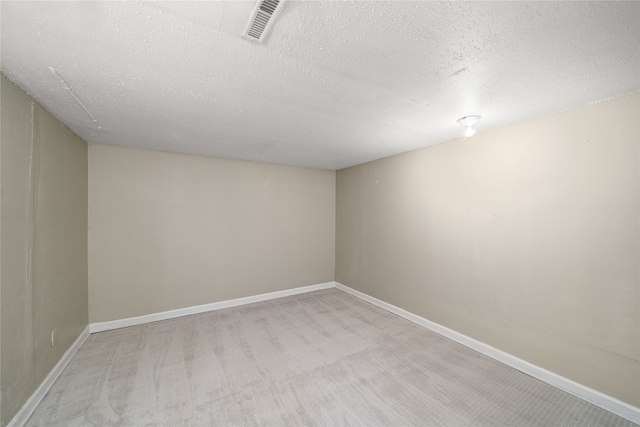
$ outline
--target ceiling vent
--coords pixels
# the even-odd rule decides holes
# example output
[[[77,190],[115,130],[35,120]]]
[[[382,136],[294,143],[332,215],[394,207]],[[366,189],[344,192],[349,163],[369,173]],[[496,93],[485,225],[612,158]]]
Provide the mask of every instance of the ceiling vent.
[[[244,35],[247,38],[254,41],[262,43],[266,37],[270,29],[273,25],[277,16],[284,6],[285,0],[258,0],[246,28]]]

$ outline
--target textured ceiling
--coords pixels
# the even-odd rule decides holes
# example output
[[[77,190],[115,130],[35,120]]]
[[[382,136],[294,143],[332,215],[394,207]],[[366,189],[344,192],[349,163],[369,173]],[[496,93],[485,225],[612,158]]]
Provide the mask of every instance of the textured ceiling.
[[[88,142],[332,169],[338,169],[449,140],[463,135],[457,119],[468,114],[482,114],[479,132],[640,90],[640,2],[480,2],[382,1],[360,2],[287,2],[265,44],[256,44],[241,37],[255,2],[1,2],[1,71]]]

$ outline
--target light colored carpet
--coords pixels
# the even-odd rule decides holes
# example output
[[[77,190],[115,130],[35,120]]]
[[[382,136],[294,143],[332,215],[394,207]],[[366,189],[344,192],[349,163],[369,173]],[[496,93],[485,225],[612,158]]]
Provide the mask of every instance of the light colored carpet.
[[[276,300],[91,335],[62,374],[30,420],[27,426],[304,426],[308,425],[341,426],[471,426],[633,426],[630,422],[336,289],[330,289]]]

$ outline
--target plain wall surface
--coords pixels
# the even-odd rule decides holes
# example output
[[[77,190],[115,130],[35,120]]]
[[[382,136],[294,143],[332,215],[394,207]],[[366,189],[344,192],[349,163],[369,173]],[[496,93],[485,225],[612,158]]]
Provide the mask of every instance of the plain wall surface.
[[[87,298],[87,144],[35,103],[16,86],[2,76],[1,81],[1,177],[0,181],[1,209],[0,215],[2,272],[0,324],[1,409],[1,425],[6,425],[13,417],[88,324]],[[56,345],[51,347],[51,333],[55,328],[57,337]]]
[[[335,172],[244,161],[228,160],[90,144],[89,153],[89,313],[91,322],[113,320],[332,281],[335,269]]]
[[[640,406],[640,342],[639,201],[640,93],[573,110],[338,171],[337,176],[336,281],[414,313],[635,406]]]

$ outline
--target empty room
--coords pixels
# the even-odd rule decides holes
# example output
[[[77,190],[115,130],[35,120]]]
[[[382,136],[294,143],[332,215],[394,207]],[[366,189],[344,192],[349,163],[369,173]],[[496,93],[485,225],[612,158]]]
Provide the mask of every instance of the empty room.
[[[0,427],[96,426],[640,426],[640,1],[246,1],[0,1]]]

